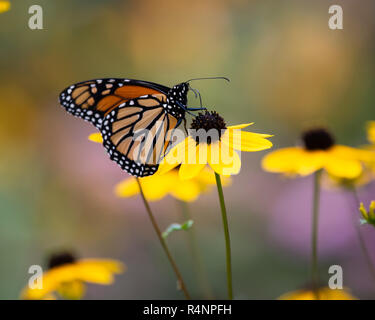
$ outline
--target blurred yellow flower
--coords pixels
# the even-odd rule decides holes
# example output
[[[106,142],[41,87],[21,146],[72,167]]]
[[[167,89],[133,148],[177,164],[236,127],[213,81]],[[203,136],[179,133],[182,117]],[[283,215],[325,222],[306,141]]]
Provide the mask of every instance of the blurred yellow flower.
[[[103,139],[101,133],[93,133],[89,135],[88,139],[91,141],[98,143],[103,143]]]
[[[374,178],[375,160],[375,155],[373,159],[366,162],[362,172],[360,175],[354,178],[344,178],[331,175],[327,174],[328,179],[325,179],[324,185],[329,188],[341,187],[349,189],[352,189],[356,187],[360,187],[366,185],[371,182]],[[367,137],[368,141],[372,143],[372,145],[366,145],[362,148],[368,151],[375,151],[375,121],[368,122],[366,127],[367,129]]]
[[[0,13],[6,12],[6,11],[10,10],[10,5],[11,7],[10,1],[0,1]]]
[[[375,121],[369,121],[367,124],[366,128],[367,130],[367,138],[370,143],[369,145],[365,145],[364,148],[366,150],[374,151],[375,153]],[[375,159],[373,159],[369,164],[370,171],[371,170],[374,174],[375,170]]]
[[[169,170],[164,169],[165,164],[161,164],[158,170],[154,175],[140,178],[140,182],[145,195],[146,199],[150,201],[157,201],[168,195],[170,195],[177,199],[184,201],[191,202],[197,199],[200,194],[209,191],[212,186],[216,185],[216,181],[212,170],[207,166],[201,170],[200,174],[189,180],[182,180],[179,174],[178,170],[170,170],[170,167],[166,168]],[[130,197],[139,194],[140,190],[137,182],[134,177],[130,177],[116,185],[115,192],[118,197]],[[102,143],[102,137],[100,133],[94,133],[89,135],[89,140],[98,143]],[[224,187],[230,184],[230,178],[223,176],[222,181]]]
[[[368,168],[364,168],[361,174],[357,177],[349,179],[350,178],[343,178],[327,174],[323,176],[323,186],[328,189],[333,189],[342,188],[351,190],[354,188],[358,188],[366,185],[370,183],[374,178],[373,174]]]
[[[168,195],[168,194],[180,200],[190,202],[196,200],[199,195],[210,190],[211,186],[216,184],[215,178],[211,169],[207,167],[202,170],[198,176],[188,180],[182,180],[179,176],[178,170],[171,170],[162,175],[158,170],[154,175],[139,179],[144,193],[147,200],[152,201],[157,201]],[[139,194],[140,190],[137,181],[133,176],[116,185],[115,190],[116,195],[120,197],[130,197]],[[222,177],[224,186],[228,185],[230,181],[229,177]],[[163,165],[161,165],[159,170],[163,170]]]
[[[369,142],[375,146],[375,121],[369,121],[367,124],[367,138]]]
[[[196,177],[207,164],[218,174],[227,176],[240,173],[241,163],[240,157],[236,151],[241,151],[252,152],[264,150],[272,147],[272,143],[267,139],[273,135],[248,132],[240,130],[253,124],[254,123],[243,124],[226,127],[225,123],[223,118],[215,112],[207,112],[204,114],[200,113],[192,122],[191,129],[196,130],[197,136],[190,135],[170,150],[163,160],[163,167],[159,170],[164,173],[180,165],[179,174],[180,178],[184,180]],[[200,132],[207,133],[213,132],[217,134],[216,138],[208,135],[206,141],[201,141],[199,136]]]
[[[119,274],[124,272],[125,268],[124,264],[118,261],[110,259],[83,259],[77,260],[69,253],[61,253],[52,256],[49,262],[49,270],[43,273],[42,280],[42,284],[41,288],[32,288],[26,285],[21,294],[21,298],[31,300],[45,300],[54,299],[53,293],[56,292],[62,297],[66,299],[81,299],[85,292],[85,282],[106,285],[112,284],[114,280],[114,274]]]
[[[323,287],[319,289],[318,296],[320,300],[358,300],[350,294],[349,290],[345,289],[331,289],[328,287]],[[287,293],[279,297],[278,300],[317,300],[315,294],[312,290],[306,289],[299,290]]]
[[[304,133],[303,137],[304,147],[297,147],[283,148],[270,153],[265,156],[262,161],[262,166],[264,170],[271,172],[283,173],[289,175],[296,175],[307,176],[321,169],[325,169],[330,175],[339,178],[353,179],[359,177],[363,171],[362,167],[363,163],[368,163],[375,159],[375,153],[371,151],[354,148],[342,145],[336,145],[331,134],[324,129],[315,129]]]

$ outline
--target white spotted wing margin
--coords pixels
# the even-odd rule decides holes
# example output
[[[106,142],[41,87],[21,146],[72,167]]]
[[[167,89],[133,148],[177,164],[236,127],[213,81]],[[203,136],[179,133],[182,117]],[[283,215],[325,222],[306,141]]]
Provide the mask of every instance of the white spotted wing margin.
[[[100,130],[104,118],[110,111],[114,109],[122,103],[137,94],[132,88],[138,88],[142,96],[142,91],[150,93],[167,93],[169,88],[155,83],[139,80],[115,78],[108,78],[104,79],[95,79],[77,83],[70,86],[63,90],[59,97],[59,101],[66,111],[73,115],[91,123]]]

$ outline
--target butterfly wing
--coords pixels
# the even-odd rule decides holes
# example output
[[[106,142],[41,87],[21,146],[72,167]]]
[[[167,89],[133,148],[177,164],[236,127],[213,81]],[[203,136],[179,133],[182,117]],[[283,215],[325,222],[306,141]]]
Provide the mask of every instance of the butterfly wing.
[[[104,117],[101,131],[103,138],[103,144],[110,156],[112,160],[117,162],[122,169],[135,176],[141,177],[154,174],[158,168],[158,164],[164,155],[168,147],[173,130],[182,122],[169,113],[165,111],[167,96],[159,93],[157,94],[148,94],[143,96],[128,100],[122,103],[112,110]]]
[[[60,95],[60,104],[65,108],[67,112],[90,122],[100,129],[102,125],[104,117],[119,106],[125,102],[143,95],[162,94],[167,94],[170,88],[154,83],[145,81],[126,79],[111,78],[109,79],[98,79],[81,82],[73,85],[65,89]]]

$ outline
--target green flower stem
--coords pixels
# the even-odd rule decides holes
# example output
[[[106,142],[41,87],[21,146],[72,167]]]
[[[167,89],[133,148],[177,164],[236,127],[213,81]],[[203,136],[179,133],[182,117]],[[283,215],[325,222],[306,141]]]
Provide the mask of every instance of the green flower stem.
[[[141,196],[152,224],[162,246],[174,271],[176,275],[178,282],[179,286],[183,292],[187,300],[190,300],[190,295],[187,289],[181,274],[171,254],[165,241],[162,236],[162,234],[153,214],[150,207],[148,202],[144,194],[139,178],[135,178],[138,184]]]
[[[355,225],[355,226],[361,249],[365,257],[365,259],[371,274],[375,281],[375,268],[374,266],[368,250],[362,234],[358,224]]]
[[[215,176],[218,192],[219,197],[223,223],[225,239],[226,249],[226,266],[228,295],[228,299],[231,300],[233,299],[232,276],[231,252],[230,238],[229,231],[227,215],[224,198],[222,185],[220,175],[215,172]]]
[[[354,218],[354,223],[360,246],[365,258],[367,264],[371,274],[374,280],[375,280],[375,267],[373,263],[367,247],[361,231],[358,222],[356,218]],[[354,197],[355,205],[355,212],[359,211],[360,202],[358,194],[355,188],[353,186],[352,191]]]
[[[314,179],[313,197],[312,220],[312,235],[311,242],[312,240],[311,263],[311,270],[313,291],[316,299],[319,300],[319,281],[318,258],[318,229],[319,213],[320,191],[320,183],[321,175],[322,171],[320,170],[314,173]]]
[[[201,256],[199,248],[197,243],[196,234],[194,226],[188,230],[188,244],[190,249],[193,262],[193,267],[199,284],[204,295],[205,299],[213,299],[213,295],[211,287],[209,283],[207,273],[204,267]],[[180,207],[182,215],[184,220],[191,220],[192,218],[191,213],[190,215],[189,207],[187,202],[178,200],[178,204]]]

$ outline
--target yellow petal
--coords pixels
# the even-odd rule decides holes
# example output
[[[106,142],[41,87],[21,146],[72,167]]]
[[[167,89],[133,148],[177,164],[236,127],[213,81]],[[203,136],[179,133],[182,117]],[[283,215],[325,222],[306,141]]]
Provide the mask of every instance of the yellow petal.
[[[327,153],[326,161],[324,167],[330,175],[340,178],[354,179],[360,176],[362,172],[362,166],[360,160],[346,159],[337,155],[336,153],[332,152]]]
[[[80,281],[73,281],[71,282],[67,282],[63,283],[57,288],[57,292],[65,299],[72,300],[81,300],[84,295],[86,290],[86,286]]]
[[[145,196],[147,200],[152,201],[157,201],[161,199],[166,196],[170,188],[173,187],[170,182],[170,174],[169,172],[163,175],[157,174],[139,179]],[[120,197],[130,197],[135,195],[140,192],[136,178],[132,177],[116,185],[115,190],[116,195]]]
[[[170,172],[163,175],[159,175],[147,177],[140,180],[146,199],[153,201],[157,201],[161,199],[167,195],[171,188],[173,188],[173,181],[175,181],[175,172]]]
[[[193,178],[197,176],[204,167],[205,167],[206,163],[202,164],[182,164],[179,170],[179,176],[181,180],[185,180]]]
[[[329,287],[319,288],[318,296],[320,300],[358,300],[350,294],[349,290],[345,289],[330,289]],[[317,300],[315,293],[311,290],[301,289],[303,290],[299,290],[287,293],[283,295],[278,298],[280,300]]]
[[[225,186],[230,186],[232,182],[232,180],[230,176],[228,175],[222,175],[221,178],[222,186],[227,187]]]
[[[21,297],[24,299],[42,299],[52,292],[57,290],[63,283],[67,283],[75,281],[82,281],[96,283],[105,285],[113,283],[113,274],[118,273],[124,270],[124,265],[120,262],[108,259],[86,259],[88,260],[83,260],[53,268],[45,272],[44,273],[42,279],[42,288],[40,289],[36,288],[32,289],[27,286],[22,292]]]
[[[202,188],[207,189],[207,186],[216,185],[216,180],[214,175],[214,171],[208,166],[206,166],[200,173],[196,178],[199,183],[202,187]],[[221,175],[222,184],[223,186],[227,186],[231,184],[231,180],[230,176],[225,176]]]
[[[222,142],[227,145],[231,148],[242,151],[252,152],[259,151],[271,148],[274,145],[269,140],[265,139],[273,136],[272,135],[255,133],[243,131],[238,129],[236,130],[227,130],[221,139]]]
[[[375,121],[369,121],[367,125],[367,138],[370,143],[375,144]]]
[[[304,176],[311,174],[316,171],[322,168],[325,162],[326,156],[325,151],[307,151],[301,148],[297,147],[292,147],[290,148],[285,148],[274,151],[267,154],[262,160],[262,166],[264,170],[271,172],[283,173],[288,174],[298,174]]]
[[[159,166],[156,174],[163,175],[168,172],[175,168],[180,164],[176,162],[171,164],[165,161],[165,158],[164,158],[162,163]]]
[[[6,11],[10,10],[10,7],[11,5],[9,1],[0,1],[0,13],[6,12]]]
[[[76,279],[82,281],[107,285],[112,283],[114,279],[113,274],[121,273],[126,267],[120,262],[114,260],[106,259],[84,259],[86,260],[81,260],[74,263],[74,269],[69,271],[74,274]]]
[[[196,178],[201,184],[208,185],[216,185],[216,180],[214,174],[214,172],[212,168],[208,166],[205,166],[205,167]]]
[[[165,156],[162,160],[160,165],[158,169],[158,173],[160,174],[164,174],[184,162],[188,154],[188,150],[192,145],[195,141],[189,137],[188,137],[173,147]]]
[[[199,173],[195,177],[188,180],[183,180],[179,178],[171,189],[170,194],[176,198],[185,201],[192,201],[196,200],[199,194],[209,191],[217,183],[214,175],[214,171],[207,165],[203,165],[203,168],[201,168]],[[221,176],[223,186],[228,186],[232,180],[227,176]],[[191,170],[192,165],[186,165],[182,164],[180,170],[185,166]]]
[[[229,149],[222,146],[221,143],[215,143],[210,145],[209,154],[208,161],[211,168],[217,173],[221,175],[234,175],[239,173],[241,166],[241,161],[239,156],[233,149]]]
[[[199,195],[201,191],[201,190],[195,179],[189,179],[191,180],[187,180],[181,181],[174,186],[174,188],[171,188],[170,192],[172,196],[180,200],[190,202],[196,200]]]
[[[91,141],[98,143],[103,143],[103,139],[101,133],[93,133],[89,135],[88,139]]]
[[[254,124],[254,122],[250,123],[244,124],[241,124],[232,126],[228,126],[227,129],[240,129],[245,128],[249,126]]]
[[[43,300],[57,300],[56,296],[54,294],[50,293],[51,294],[48,294],[41,299]]]
[[[54,292],[62,282],[60,277],[58,273],[54,272],[51,273],[52,270],[48,271],[43,272],[42,280],[42,284],[41,288],[31,288],[27,286],[22,290],[21,295],[20,294],[21,299],[32,300],[39,300],[44,299],[52,294],[53,290]],[[72,279],[73,278],[68,279],[71,281]],[[67,279],[62,279],[65,280]]]
[[[131,177],[119,183],[115,186],[115,194],[119,197],[130,197],[138,194],[139,192],[139,188],[137,182],[135,178]]]
[[[88,267],[93,266],[99,266],[104,268],[113,273],[118,274],[122,273],[126,271],[126,265],[121,262],[116,260],[110,259],[82,259],[77,262],[81,265],[84,265]]]
[[[371,150],[365,150],[357,148],[350,147],[342,145],[335,145],[332,149],[328,150],[336,155],[335,156],[340,158],[347,159],[357,160],[366,162],[370,162],[375,160],[375,152]]]
[[[195,140],[191,139],[187,150],[187,154],[183,163],[191,165],[192,164],[196,164],[203,165],[207,164],[208,158],[208,153],[209,145],[206,143],[201,143],[197,144]]]

